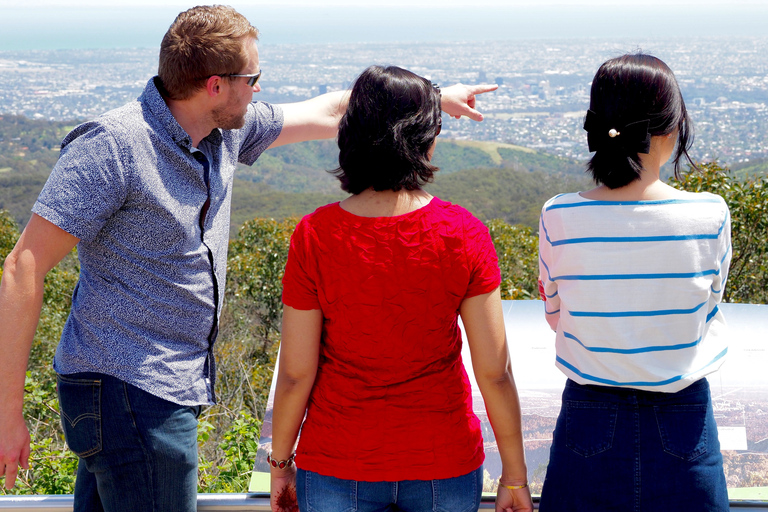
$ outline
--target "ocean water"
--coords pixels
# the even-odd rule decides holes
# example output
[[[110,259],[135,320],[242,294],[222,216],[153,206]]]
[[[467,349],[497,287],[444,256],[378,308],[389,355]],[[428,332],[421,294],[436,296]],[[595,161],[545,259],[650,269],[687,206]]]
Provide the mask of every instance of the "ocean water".
[[[728,5],[651,7],[625,7],[618,1],[611,7],[565,5],[559,6],[438,8],[378,7],[316,7],[236,6],[261,32],[261,42],[269,44],[302,43],[391,42],[415,42],[585,38],[652,38],[716,36],[764,36],[768,34],[768,2],[737,6]],[[180,8],[167,6],[135,8],[64,8],[55,6],[33,9],[16,6],[4,1],[0,3],[0,50],[109,48],[155,48]]]

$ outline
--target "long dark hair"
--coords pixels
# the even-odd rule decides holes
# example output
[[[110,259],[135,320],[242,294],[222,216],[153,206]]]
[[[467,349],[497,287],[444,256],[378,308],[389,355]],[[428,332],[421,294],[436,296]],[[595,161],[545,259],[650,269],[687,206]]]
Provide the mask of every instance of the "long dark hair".
[[[394,66],[370,66],[356,80],[352,89],[347,110],[340,122],[338,135],[339,155],[339,167],[332,172],[339,179],[344,190],[353,194],[357,194],[371,187],[377,191],[390,190],[417,190],[430,181],[437,168],[429,162],[429,152],[440,130],[441,123],[440,92],[427,80],[407,70]]]
[[[596,183],[605,185],[612,189],[624,186],[639,178],[642,171],[639,154],[648,152],[651,136],[668,135],[677,130],[677,146],[673,159],[675,176],[679,177],[681,161],[684,157],[690,164],[695,166],[688,153],[693,141],[693,128],[674,74],[663,61],[650,55],[640,53],[625,55],[609,60],[600,66],[592,82],[590,104],[585,123],[590,149],[595,152],[587,167]]]

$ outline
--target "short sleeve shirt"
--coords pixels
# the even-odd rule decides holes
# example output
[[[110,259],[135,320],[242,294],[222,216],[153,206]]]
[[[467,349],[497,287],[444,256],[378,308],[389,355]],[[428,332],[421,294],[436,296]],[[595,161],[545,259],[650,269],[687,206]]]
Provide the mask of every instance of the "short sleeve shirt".
[[[319,209],[301,221],[292,237],[284,281],[283,303],[297,309],[321,309],[324,319],[319,366],[297,452],[298,467],[341,478],[373,481],[446,478],[464,475],[480,466],[484,458],[480,424],[473,412],[471,389],[462,361],[458,311],[463,299],[492,291],[501,284],[496,254],[487,228],[463,208],[434,198],[427,206],[403,216],[374,218],[359,217],[342,209],[337,203]]]
[[[588,199],[577,193],[557,195],[545,203],[540,220],[540,271],[548,315],[559,315],[556,338],[556,364],[565,375],[579,384],[627,387],[651,391],[676,392],[720,368],[727,353],[726,322],[718,306],[722,298],[732,254],[730,212],[722,197],[709,193],[688,193],[672,199],[635,201],[604,201]]]
[[[80,239],[78,246],[81,274],[73,295],[72,307],[53,364],[58,373],[96,372],[109,374],[155,395],[182,405],[204,404],[213,402],[211,348],[224,294],[233,174],[238,162],[250,165],[279,135],[283,124],[282,110],[265,103],[251,103],[242,130],[215,130],[198,145],[198,157],[189,137],[172,116],[152,78],[138,100],[75,128],[63,141],[61,155],[32,211]],[[210,202],[201,225],[201,210],[210,196]]]

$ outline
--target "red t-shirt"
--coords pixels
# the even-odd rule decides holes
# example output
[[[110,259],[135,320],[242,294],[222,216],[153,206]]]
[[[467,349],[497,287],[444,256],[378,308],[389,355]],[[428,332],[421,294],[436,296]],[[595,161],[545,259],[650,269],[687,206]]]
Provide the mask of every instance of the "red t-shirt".
[[[492,291],[501,284],[497,258],[487,227],[463,208],[434,198],[428,205],[402,216],[369,218],[350,214],[336,203],[320,208],[300,221],[292,237],[283,284],[283,303],[299,310],[322,309],[324,319],[319,365],[295,459],[298,467],[337,478],[368,481],[425,480],[456,477],[478,469],[484,459],[480,422],[473,412],[470,384],[462,363],[458,309],[463,299]]]

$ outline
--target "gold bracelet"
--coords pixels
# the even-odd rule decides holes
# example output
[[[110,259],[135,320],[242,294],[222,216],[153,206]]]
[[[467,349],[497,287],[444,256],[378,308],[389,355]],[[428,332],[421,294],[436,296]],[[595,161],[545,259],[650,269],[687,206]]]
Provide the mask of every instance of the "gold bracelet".
[[[528,484],[527,482],[521,485],[507,485],[500,483],[499,484],[500,486],[510,490],[516,490],[520,489],[525,488],[529,485]]]

